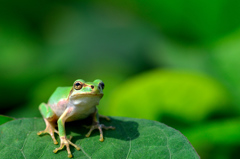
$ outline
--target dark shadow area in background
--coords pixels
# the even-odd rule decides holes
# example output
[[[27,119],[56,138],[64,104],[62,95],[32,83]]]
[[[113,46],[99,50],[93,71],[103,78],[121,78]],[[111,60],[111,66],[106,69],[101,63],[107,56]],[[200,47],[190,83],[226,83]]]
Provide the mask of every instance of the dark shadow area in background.
[[[222,158],[223,159],[234,159],[239,158],[240,154],[240,143],[238,144],[229,145],[227,144],[222,144],[218,143],[220,144],[211,144],[205,145],[205,147],[204,148],[200,148],[201,151],[198,152],[201,154],[201,158],[206,159]]]
[[[231,145],[230,149],[229,146],[225,146],[225,149],[229,149],[230,151],[229,155],[229,159],[233,159],[237,158],[237,155],[239,158],[240,154],[240,150],[239,152],[240,148],[240,142],[239,144],[233,145]],[[217,153],[219,152],[218,150]]]
[[[177,117],[167,113],[162,113],[158,120],[159,121],[169,126],[181,131],[182,130],[189,128],[190,128],[195,125],[203,121],[203,120],[202,120],[198,122],[194,122],[194,121],[180,119]],[[231,108],[232,109],[216,110],[208,115],[206,119],[204,119],[204,121],[210,122],[213,121],[221,120],[226,119],[230,119],[239,117],[239,115],[238,111],[233,109],[233,105]]]
[[[236,118],[239,117],[239,112],[236,107],[236,109],[234,109],[235,107],[233,106],[229,106],[229,109],[219,110],[215,110],[214,112],[210,113],[206,120],[209,121],[217,120],[226,119]]]
[[[180,119],[179,118],[169,114],[166,113],[162,114],[159,120],[157,120],[173,128],[181,131],[182,130],[188,128],[190,128],[193,124],[190,123]]]

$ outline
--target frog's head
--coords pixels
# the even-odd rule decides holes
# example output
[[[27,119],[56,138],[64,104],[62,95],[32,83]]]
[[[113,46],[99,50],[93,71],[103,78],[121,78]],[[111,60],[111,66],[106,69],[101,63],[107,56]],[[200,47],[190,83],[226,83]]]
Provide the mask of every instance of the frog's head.
[[[85,82],[85,81],[81,79],[77,79],[73,84],[73,86],[70,95],[70,99],[74,99],[79,98],[86,96],[90,97],[92,96],[96,96],[102,98],[103,94],[104,84],[100,79],[97,79],[92,82]]]

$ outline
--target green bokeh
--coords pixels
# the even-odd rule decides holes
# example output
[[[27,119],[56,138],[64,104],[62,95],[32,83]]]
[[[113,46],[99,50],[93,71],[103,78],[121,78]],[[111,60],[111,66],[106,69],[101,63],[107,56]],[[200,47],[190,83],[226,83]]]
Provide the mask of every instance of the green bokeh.
[[[0,114],[6,115],[18,118],[25,117],[41,117],[38,108],[39,104],[47,101],[53,91],[59,86],[71,86],[74,80],[81,78],[88,82],[97,79],[102,79],[105,84],[104,96],[99,105],[99,113],[106,115],[112,115],[152,119],[160,121],[181,131],[195,147],[201,157],[206,159],[219,158],[233,158],[240,155],[239,148],[238,124],[240,111],[240,82],[239,67],[240,49],[239,45],[240,37],[240,2],[231,0],[209,1],[205,0],[192,2],[184,0],[163,1],[151,0],[147,1],[139,0],[129,1],[125,0],[85,1],[43,1],[35,2],[27,0],[23,1],[11,0],[13,1],[2,1],[0,7],[0,97],[1,101],[0,108]]]

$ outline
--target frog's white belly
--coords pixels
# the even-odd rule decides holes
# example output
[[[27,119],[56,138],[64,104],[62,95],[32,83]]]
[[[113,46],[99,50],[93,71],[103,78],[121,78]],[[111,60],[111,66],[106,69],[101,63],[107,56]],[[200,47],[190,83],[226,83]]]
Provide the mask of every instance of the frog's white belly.
[[[87,96],[83,97],[69,101],[70,102],[65,105],[67,106],[63,106],[62,109],[59,109],[55,111],[56,114],[59,118],[67,108],[67,107],[71,107],[72,110],[68,116],[69,116],[66,121],[67,122],[86,118],[96,110],[96,105],[98,105],[101,98],[98,96]]]

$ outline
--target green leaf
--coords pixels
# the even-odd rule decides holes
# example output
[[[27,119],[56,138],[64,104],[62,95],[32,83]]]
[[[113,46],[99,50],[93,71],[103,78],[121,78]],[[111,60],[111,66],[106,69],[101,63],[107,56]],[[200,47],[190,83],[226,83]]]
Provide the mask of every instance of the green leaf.
[[[196,73],[173,70],[153,70],[137,76],[120,85],[112,94],[109,110],[109,114],[116,116],[121,116],[141,118],[156,120],[161,119],[161,115],[165,113],[183,120],[187,122],[191,122],[204,120],[205,118],[216,110],[227,109],[224,107],[229,100],[224,88],[216,81],[205,75]]]
[[[15,120],[13,118],[6,116],[0,115],[0,125],[12,120]]]
[[[71,151],[74,158],[136,158],[171,158],[186,159],[184,158],[192,159],[199,158],[199,156],[186,138],[178,131],[159,122],[142,119],[127,118],[121,117],[115,117],[109,122],[102,122],[106,125],[112,125],[116,127],[116,130],[104,130],[104,135],[105,139],[103,143],[99,141],[99,133],[95,130],[92,135],[88,138],[84,136],[87,132],[87,129],[78,124],[80,122],[67,123],[66,127],[67,131],[67,136],[73,136],[72,142],[75,143],[81,147],[80,152],[71,147]],[[3,159],[11,157],[12,158],[59,158],[67,158],[67,153],[65,149],[55,154],[52,151],[60,145],[54,145],[50,135],[37,136],[37,132],[45,128],[45,125],[42,119],[34,118],[27,118],[12,121],[0,126],[0,155]]]

